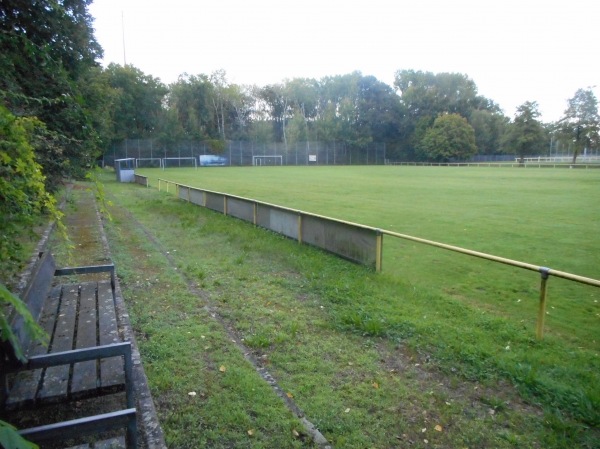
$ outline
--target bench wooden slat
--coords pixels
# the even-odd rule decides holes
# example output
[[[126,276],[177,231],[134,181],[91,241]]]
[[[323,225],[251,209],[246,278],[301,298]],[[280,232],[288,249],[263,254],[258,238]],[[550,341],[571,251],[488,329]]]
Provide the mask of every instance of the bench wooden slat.
[[[62,294],[62,300],[60,305],[56,328],[51,344],[51,352],[59,352],[73,350],[73,343],[75,324],[77,303],[79,295],[79,286],[76,284],[63,285]],[[45,371],[43,383],[39,396],[41,399],[45,399],[60,396],[66,396],[68,388],[70,365],[66,365],[49,368]]]
[[[98,285],[99,331],[100,345],[120,342],[121,339],[118,333],[117,320],[112,288],[109,282],[105,281],[100,281]],[[102,387],[107,387],[124,384],[125,381],[123,369],[123,361],[121,357],[116,358],[102,359],[100,362],[101,383]]]
[[[93,347],[97,345],[97,308],[96,283],[86,283],[81,286],[81,290],[79,310],[77,321],[77,332],[75,348],[79,349],[82,348]],[[94,389],[98,386],[97,371],[97,361],[91,360],[74,364],[73,369],[71,391],[73,394]]]
[[[39,385],[42,373],[42,369],[23,371],[17,374],[12,388],[6,402],[7,407],[26,402],[34,401]],[[57,286],[52,288],[44,305],[40,318],[39,324],[48,335],[52,335],[54,329],[61,293],[61,287]],[[39,342],[36,342],[31,344],[27,351],[28,357],[47,353],[48,348]]]

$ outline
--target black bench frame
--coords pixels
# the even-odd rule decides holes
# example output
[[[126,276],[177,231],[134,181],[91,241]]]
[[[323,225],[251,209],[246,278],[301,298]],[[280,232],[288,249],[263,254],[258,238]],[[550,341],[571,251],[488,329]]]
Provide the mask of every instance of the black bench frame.
[[[127,428],[127,448],[137,448],[137,419],[133,383],[133,366],[131,341],[122,342],[57,352],[28,356],[25,363],[18,360],[11,345],[7,343],[0,345],[0,404],[3,408],[9,394],[8,375],[24,371],[57,366],[71,365],[75,363],[119,356],[123,358],[124,383],[126,408],[118,411],[32,428],[20,430],[21,435],[34,442],[38,442],[57,439],[62,440],[78,436],[100,433],[107,430]],[[48,253],[40,253],[28,284],[23,294],[23,301],[37,322],[55,276],[65,276],[109,272],[111,277],[111,283],[113,302],[115,297],[115,268],[113,264],[94,266],[73,267],[56,269],[53,257]],[[11,318],[11,327],[25,352],[30,343],[29,335],[25,331],[23,317],[15,314]]]

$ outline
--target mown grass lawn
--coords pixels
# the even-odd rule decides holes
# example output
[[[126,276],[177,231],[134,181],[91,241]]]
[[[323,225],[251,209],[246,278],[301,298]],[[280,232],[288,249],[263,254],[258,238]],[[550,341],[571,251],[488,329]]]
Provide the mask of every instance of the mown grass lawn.
[[[106,180],[107,191],[114,202],[110,236],[137,333],[149,378],[172,447],[198,447],[184,441],[205,441],[213,445],[225,433],[223,447],[291,447],[311,444],[294,434],[298,424],[280,406],[281,400],[263,391],[249,370],[246,381],[224,382],[230,370],[220,371],[222,355],[211,354],[216,345],[203,343],[210,330],[199,326],[213,326],[219,349],[234,358],[225,364],[243,372],[247,367],[206,313],[205,304],[211,304],[335,447],[596,447],[599,421],[597,294],[592,288],[581,294],[552,280],[548,338],[540,343],[532,337],[538,279],[520,281],[514,271],[503,274],[509,282],[496,284],[503,268],[484,269],[431,250],[398,242],[398,249],[385,242],[384,274],[378,274],[227,217],[189,205],[156,191]],[[597,177],[579,172],[579,185],[565,171],[555,172],[563,186],[578,187],[577,206],[556,196],[564,190],[555,188],[552,202],[533,187],[547,185],[549,173],[527,171],[528,178],[510,171],[499,174],[481,169],[442,182],[445,171],[427,172],[421,186],[416,185],[417,175],[394,167],[352,168],[324,171],[286,167],[257,169],[222,169],[193,171],[199,182],[178,180],[183,183],[246,196],[537,263],[517,248],[527,240],[516,218],[529,203],[530,215],[520,217],[525,229],[552,228],[555,221],[572,222],[577,232],[581,218],[590,220],[585,229],[598,231],[597,211],[592,207]],[[498,191],[487,186],[499,175],[504,190],[487,198],[497,206],[486,210],[483,198],[472,209],[465,205],[469,193],[476,197]],[[241,177],[259,175],[254,184],[283,199],[242,190]],[[135,223],[139,222],[153,235],[173,260],[174,266],[165,265],[164,258]],[[268,399],[255,410],[256,399],[236,390],[244,385]],[[302,177],[306,194],[298,195],[283,181]],[[555,291],[562,288],[575,292],[561,311]],[[395,179],[397,195],[383,200],[384,180]],[[544,247],[536,255],[560,262],[559,253]],[[186,279],[203,290],[203,299],[186,292]],[[318,193],[327,190],[334,177],[338,196],[328,199]],[[551,267],[593,276],[593,272],[578,272],[576,262]],[[371,185],[376,193],[361,199],[359,184]],[[204,391],[200,401],[191,402],[186,390]],[[578,238],[578,243],[593,249],[598,240]],[[449,202],[447,190],[460,192],[461,201]],[[509,186],[519,186],[530,200],[520,199]],[[541,217],[534,213],[553,203],[554,211]],[[361,219],[362,208],[389,219],[379,221],[368,213]],[[232,186],[205,183],[211,175]],[[405,210],[420,208],[425,210],[418,219]],[[231,421],[228,409],[230,402],[240,420]],[[504,237],[507,243],[488,242],[492,235]],[[265,407],[283,418],[263,417]],[[599,257],[584,250],[588,265]],[[531,234],[533,248],[545,241]],[[558,310],[569,318],[553,320]],[[467,221],[469,226],[465,235],[458,231]],[[566,323],[578,321],[573,333]],[[392,218],[394,210],[408,218]],[[327,174],[317,182],[314,173]],[[273,446],[276,435],[286,435]],[[436,206],[427,203],[440,196]],[[484,219],[477,223],[477,209]],[[499,254],[495,246],[508,248]],[[563,245],[556,238],[551,246]],[[157,174],[166,178],[170,170]]]

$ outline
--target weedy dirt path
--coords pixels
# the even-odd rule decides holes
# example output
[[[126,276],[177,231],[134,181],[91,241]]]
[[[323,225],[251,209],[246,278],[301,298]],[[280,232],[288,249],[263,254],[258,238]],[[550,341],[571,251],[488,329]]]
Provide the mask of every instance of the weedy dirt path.
[[[322,449],[332,449],[332,446],[289,395],[280,386],[277,381],[255,356],[250,348],[243,343],[238,331],[219,315],[217,309],[206,292],[198,288],[196,281],[185,275],[182,271],[178,270],[176,261],[167,249],[163,247],[158,238],[146,227],[133,216],[129,211],[122,209],[123,214],[127,219],[130,226],[135,226],[144,233],[148,240],[167,261],[172,269],[178,271],[185,281],[189,292],[203,301],[205,310],[220,324],[228,336],[243,356],[254,368],[261,377],[284,403],[287,408],[300,420],[306,432],[317,446]]]

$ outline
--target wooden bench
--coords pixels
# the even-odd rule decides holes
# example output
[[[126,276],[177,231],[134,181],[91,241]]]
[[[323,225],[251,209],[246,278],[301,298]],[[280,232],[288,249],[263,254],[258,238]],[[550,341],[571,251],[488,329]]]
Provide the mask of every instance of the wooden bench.
[[[73,403],[110,394],[125,393],[125,406],[120,405],[118,410],[21,430],[23,437],[35,442],[70,439],[76,436],[95,434],[115,429],[126,429],[126,441],[129,448],[137,448],[137,422],[133,384],[133,370],[131,341],[123,341],[119,333],[115,305],[115,273],[114,264],[57,269],[52,254],[42,253],[38,259],[22,298],[32,315],[49,336],[49,346],[33,341],[25,331],[23,318],[14,312],[10,320],[11,327],[25,352],[26,362],[18,360],[12,347],[5,343],[0,348],[0,401],[5,413],[25,409],[40,413],[46,405]],[[82,282],[57,283],[58,276],[93,275],[94,280]],[[108,274],[111,278],[95,280]]]

